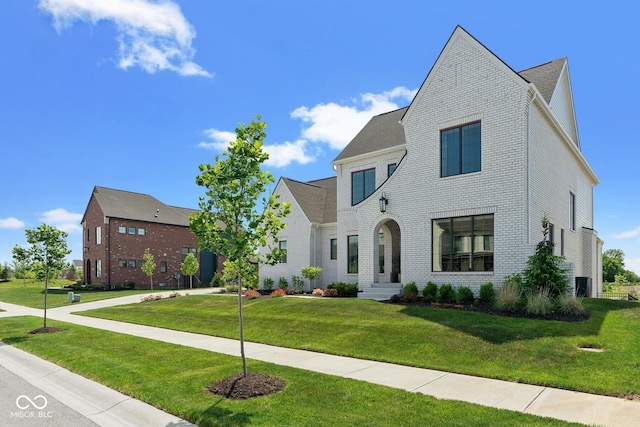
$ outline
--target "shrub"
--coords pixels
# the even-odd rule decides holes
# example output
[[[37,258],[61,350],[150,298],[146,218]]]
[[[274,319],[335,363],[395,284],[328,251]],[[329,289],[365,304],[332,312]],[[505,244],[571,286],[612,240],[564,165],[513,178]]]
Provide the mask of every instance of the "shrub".
[[[456,293],[452,285],[448,284],[444,284],[439,287],[437,297],[437,301],[443,303],[450,303],[454,301]]]
[[[258,291],[253,289],[249,289],[244,291],[243,294],[247,299],[256,299],[260,297],[261,295]]]
[[[322,268],[315,266],[305,266],[307,267],[303,267],[301,271],[301,275],[305,278],[309,280],[310,286],[311,288],[311,281],[316,279],[319,278],[322,271]]]
[[[576,316],[586,312],[582,304],[582,300],[578,298],[566,294],[560,296],[557,301],[558,303],[558,307],[560,312],[567,315]]]
[[[291,278],[292,283],[294,291],[298,294],[302,294],[304,291],[304,281],[301,277],[293,275]]]
[[[263,290],[267,291],[271,291],[272,290],[274,285],[274,281],[272,278],[266,277],[263,280]]]
[[[136,282],[131,281],[130,282],[126,282],[128,283],[124,286],[128,289],[131,290],[135,289],[136,284],[134,283]]]
[[[495,303],[496,308],[502,311],[516,311],[520,297],[520,289],[519,285],[517,281],[511,278],[507,278],[497,293]]]
[[[317,296],[323,296],[323,290],[318,288],[314,288],[312,292],[312,295]]]
[[[279,289],[284,290],[288,289],[289,284],[288,283],[287,279],[283,277],[280,277],[278,283],[278,287]]]
[[[270,298],[277,298],[284,297],[287,295],[285,291],[282,289],[277,289],[270,293]]]
[[[416,284],[417,283],[413,281],[408,283],[403,287],[403,300],[408,302],[412,302],[415,301],[418,295],[418,289]]]
[[[358,291],[358,285],[356,284],[347,284],[344,289],[345,297],[357,297]]]
[[[236,285],[229,285],[225,287],[225,291],[229,293],[237,293],[238,291],[238,286]]]
[[[551,312],[553,308],[553,302],[550,296],[549,288],[545,287],[537,291],[531,292],[526,293],[525,310],[527,313],[535,315],[545,315]]]
[[[147,295],[140,298],[141,302],[146,302],[151,301],[160,300],[163,298],[162,295]]]
[[[342,297],[357,297],[358,289],[358,284],[347,284],[343,282],[334,282],[327,286],[327,289],[331,289],[337,291],[337,296]]]
[[[323,297],[337,297],[338,295],[338,294],[337,290],[328,288],[323,292]]]
[[[467,303],[473,302],[474,298],[474,296],[473,291],[469,288],[471,287],[459,287],[457,290],[456,297],[456,301],[458,304]]]
[[[423,293],[423,297],[429,301],[435,301],[437,297],[438,293],[438,288],[436,284],[430,281],[426,284],[426,285],[422,292]]]
[[[175,298],[181,296],[181,294],[179,292],[175,291],[173,292],[167,296],[169,297],[167,298]]]
[[[221,273],[217,272],[213,275],[211,282],[211,286],[214,287],[222,287],[226,284]]]
[[[489,282],[488,283],[481,285],[479,293],[479,300],[483,302],[488,302],[490,303],[494,301],[496,296],[495,289],[494,291],[493,283]]]

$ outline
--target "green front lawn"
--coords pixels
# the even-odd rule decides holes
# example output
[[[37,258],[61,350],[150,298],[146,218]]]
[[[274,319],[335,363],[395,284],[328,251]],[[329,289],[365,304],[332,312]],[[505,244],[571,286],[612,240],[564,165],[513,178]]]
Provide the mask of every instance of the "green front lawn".
[[[44,309],[44,283],[32,280],[15,279],[7,282],[0,283],[0,301],[40,309]],[[68,290],[60,288],[73,282],[66,280],[56,280],[54,283],[49,285],[47,300],[47,307],[52,308],[69,305],[68,298]],[[130,295],[136,294],[149,293],[149,290],[124,290],[120,291],[80,291],[74,292],[81,295],[80,303],[88,302]]]
[[[244,301],[244,338],[249,341],[474,375],[614,396],[640,395],[640,305],[636,302],[586,299],[583,304],[593,313],[587,322],[567,322],[500,317],[479,313],[426,307],[391,305],[367,300],[284,297],[286,298]],[[237,299],[195,295],[166,300],[86,311],[86,315],[238,339]],[[578,346],[604,348],[602,353],[582,351]]]
[[[33,317],[0,319],[0,340],[42,357],[66,368],[201,426],[366,426],[499,426],[578,426],[560,421],[460,402],[441,400],[422,395],[358,381],[249,360],[247,369],[284,379],[287,383],[285,390],[270,396],[237,401],[231,401],[205,391],[206,386],[242,370],[239,358],[181,346],[54,321],[49,325],[65,328],[63,332],[33,335],[25,333],[40,326],[40,319]]]

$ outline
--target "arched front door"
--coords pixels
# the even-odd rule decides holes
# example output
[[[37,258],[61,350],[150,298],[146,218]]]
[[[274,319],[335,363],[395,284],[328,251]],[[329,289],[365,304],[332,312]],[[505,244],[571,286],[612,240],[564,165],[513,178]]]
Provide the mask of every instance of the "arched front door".
[[[374,257],[373,264],[375,270],[374,279],[374,283],[399,283],[401,279],[401,237],[400,228],[395,220],[388,219],[381,222],[374,230],[374,244],[373,253]]]

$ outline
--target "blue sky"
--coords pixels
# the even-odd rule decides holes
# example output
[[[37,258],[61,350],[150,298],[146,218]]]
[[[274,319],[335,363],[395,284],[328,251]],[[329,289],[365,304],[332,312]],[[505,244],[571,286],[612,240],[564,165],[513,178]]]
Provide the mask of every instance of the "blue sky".
[[[202,189],[195,184],[199,164],[211,162],[233,135],[236,125],[260,114],[268,126],[265,148],[272,154],[268,168],[274,176],[308,180],[334,175],[330,162],[372,115],[408,105],[456,26],[460,25],[517,71],[561,57],[568,57],[582,151],[601,181],[595,190],[595,227],[607,248],[621,248],[626,254],[626,267],[640,274],[640,222],[637,172],[640,148],[637,132],[640,67],[636,15],[629,1],[575,8],[559,1],[519,2],[470,2],[440,3],[420,1],[249,1],[41,0],[5,0],[0,3],[0,135],[2,183],[0,210],[0,262],[12,262],[11,247],[25,244],[24,230],[45,222],[69,232],[70,259],[82,259],[80,221],[95,185],[149,194],[170,205],[196,208]]]

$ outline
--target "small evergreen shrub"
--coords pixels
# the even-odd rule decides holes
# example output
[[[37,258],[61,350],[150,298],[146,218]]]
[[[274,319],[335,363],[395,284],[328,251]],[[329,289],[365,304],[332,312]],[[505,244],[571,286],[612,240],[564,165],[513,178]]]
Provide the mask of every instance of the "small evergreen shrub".
[[[278,287],[279,289],[284,290],[288,289],[289,284],[288,283],[287,279],[283,277],[280,277],[278,283]]]
[[[225,286],[225,282],[221,273],[217,272],[213,275],[211,282],[211,286],[214,287],[223,287]]]
[[[512,312],[517,310],[520,297],[520,289],[517,281],[512,279],[508,278],[503,284],[498,291],[496,296],[495,303],[495,307],[499,310],[504,311],[508,311]]]
[[[494,291],[493,283],[489,282],[488,283],[481,285],[479,293],[479,300],[483,302],[487,302],[489,303],[493,302],[496,296],[495,289]]]
[[[456,293],[452,285],[448,284],[444,284],[439,287],[437,298],[437,301],[441,303],[451,303],[455,301],[455,297]]]
[[[438,288],[436,284],[430,281],[426,284],[426,285],[422,292],[424,298],[428,300],[429,301],[435,301],[437,297],[438,293]]]
[[[552,312],[553,308],[553,301],[550,296],[549,288],[545,287],[536,292],[529,292],[526,294],[525,309],[526,312],[533,315],[545,315]]]
[[[336,289],[332,289],[328,288],[323,292],[323,297],[337,297],[338,295],[338,293]]]
[[[263,280],[263,290],[267,291],[271,291],[272,290],[274,285],[274,281],[273,279],[269,277],[265,277]]]
[[[331,289],[336,290],[337,296],[342,297],[357,297],[358,288],[358,284],[347,284],[343,282],[334,282],[327,286],[327,289]]]
[[[301,277],[293,275],[291,278],[292,283],[293,287],[295,293],[300,294],[304,293],[304,281]]]
[[[558,307],[560,312],[567,315],[575,316],[583,314],[585,311],[581,299],[571,296],[567,295],[563,295],[558,298]]]
[[[403,287],[403,300],[407,302],[413,302],[417,299],[418,293],[418,289],[416,284],[417,283],[413,281],[408,283]]]
[[[474,298],[474,296],[473,292],[470,287],[469,287],[463,286],[465,287],[459,287],[456,294],[456,301],[458,304],[469,303],[473,302]]]
[[[132,290],[135,289],[136,284],[134,283],[136,282],[131,281],[129,282],[127,282],[126,286],[125,284],[126,289]]]
[[[278,289],[271,292],[270,297],[271,298],[277,298],[284,297],[287,295],[285,291],[282,289]]]

